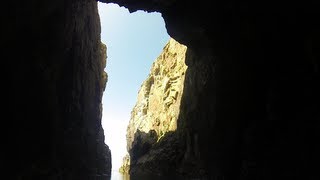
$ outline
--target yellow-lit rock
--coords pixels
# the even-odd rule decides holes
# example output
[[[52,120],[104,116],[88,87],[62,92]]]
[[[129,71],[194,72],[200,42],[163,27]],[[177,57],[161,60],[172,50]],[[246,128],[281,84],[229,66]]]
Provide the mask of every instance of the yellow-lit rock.
[[[127,149],[130,155],[134,153],[136,157],[130,157],[135,161],[147,151],[152,145],[160,140],[167,132],[177,130],[177,119],[179,115],[180,103],[183,90],[185,73],[187,68],[185,61],[185,56],[187,47],[179,43],[173,39],[170,39],[159,56],[153,64],[148,77],[143,83],[139,91],[136,104],[131,113],[131,118],[127,130]],[[127,158],[123,167],[120,167],[121,171],[127,171],[130,169],[124,166],[129,166]]]

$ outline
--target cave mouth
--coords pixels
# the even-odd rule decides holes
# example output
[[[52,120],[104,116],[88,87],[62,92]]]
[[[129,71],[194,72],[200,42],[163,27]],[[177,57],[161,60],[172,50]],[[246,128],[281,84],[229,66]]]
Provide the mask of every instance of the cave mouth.
[[[101,41],[107,46],[107,61],[105,69],[108,76],[107,84],[102,99],[103,110],[102,115],[102,126],[104,130],[105,138],[105,142],[109,147],[111,151],[112,161],[112,172],[118,171],[122,163],[123,157],[127,154],[126,145],[126,131],[130,118],[131,112],[136,102],[139,89],[141,85],[148,75],[151,67],[153,63],[160,54],[163,48],[170,38],[166,31],[164,21],[160,13],[149,13],[142,11],[131,13],[125,8],[121,7],[116,4],[107,4],[98,2],[98,7],[101,26]]]

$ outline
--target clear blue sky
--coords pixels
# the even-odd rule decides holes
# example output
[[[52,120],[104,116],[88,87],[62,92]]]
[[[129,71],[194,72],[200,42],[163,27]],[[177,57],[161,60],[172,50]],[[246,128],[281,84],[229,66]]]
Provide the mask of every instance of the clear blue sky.
[[[105,132],[106,142],[111,149],[112,157],[113,170],[117,170],[120,166],[122,162],[122,158],[126,151],[126,129],[130,118],[130,114],[136,102],[138,91],[143,81],[147,78],[152,64],[162,51],[163,48],[170,38],[167,33],[163,19],[160,13],[149,13],[142,11],[131,13],[126,9],[114,4],[106,4],[98,3],[102,31],[101,36],[102,41],[107,47],[107,63],[105,71],[108,73],[108,82],[103,97],[103,108],[102,125]]]

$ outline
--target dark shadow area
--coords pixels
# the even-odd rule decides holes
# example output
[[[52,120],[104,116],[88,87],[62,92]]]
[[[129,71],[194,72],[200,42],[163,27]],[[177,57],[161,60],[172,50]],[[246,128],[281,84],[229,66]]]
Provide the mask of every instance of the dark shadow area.
[[[299,179],[308,180],[320,179],[319,170],[320,104],[319,90],[320,40],[319,1],[303,1],[286,3],[278,1],[196,1],[183,0],[167,1],[112,0],[101,0],[126,6],[131,12],[138,9],[161,12],[170,36],[188,46],[187,71],[177,131],[164,136],[158,143],[154,143],[154,132],[137,135],[137,142],[142,141],[142,137],[151,137],[151,141],[136,149],[138,156],[132,160],[148,173],[150,168],[158,170],[160,175],[176,173],[194,177],[202,176],[208,179],[239,180]],[[1,14],[4,20],[2,28],[2,67],[3,101],[4,109],[2,130],[4,141],[2,166],[5,173],[3,176],[12,179],[40,179],[87,180],[107,176],[111,170],[111,158],[109,149],[104,143],[103,129],[101,127],[101,98],[103,90],[103,67],[100,42],[100,27],[96,5],[96,1],[83,0],[29,1],[3,1]],[[154,162],[146,155],[154,153]]]
[[[176,136],[176,132],[167,132],[157,143],[157,136],[156,131],[152,130],[147,133],[142,132],[139,130],[137,130],[132,146],[129,152],[130,156],[130,177],[148,176],[152,177],[157,175],[161,176],[170,174],[174,175],[176,170],[177,170],[178,164],[181,160],[182,151],[181,146]]]
[[[1,8],[1,16],[6,25],[3,29],[5,33],[1,36],[2,52],[3,68],[2,75],[4,88],[2,101],[6,118],[1,120],[5,125],[1,126],[5,144],[2,151],[1,166],[5,177],[16,180],[21,179],[25,180],[50,179],[56,180],[93,179],[99,176],[103,177],[110,173],[111,165],[111,160],[109,148],[104,142],[104,134],[101,124],[101,99],[105,83],[103,76],[105,49],[100,41],[100,24],[95,1],[59,1],[51,2],[47,1],[27,3],[19,0],[14,2],[5,2]]]
[[[315,26],[311,26],[305,22],[298,20],[293,24],[304,26],[304,29],[294,29],[291,24],[281,24],[277,21],[270,24],[280,29],[271,29],[261,22],[251,24],[255,29],[255,34],[251,34],[248,38],[242,39],[238,33],[242,29],[228,30],[229,36],[225,41],[228,46],[215,53],[207,49],[188,48],[186,60],[188,67],[185,78],[177,131],[166,135],[160,143],[155,143],[148,152],[150,156],[155,157],[154,163],[142,163],[134,169],[139,169],[144,172],[150,172],[162,174],[178,174],[188,177],[201,177],[209,179],[267,179],[272,179],[276,177],[315,179],[319,176],[316,169],[320,166],[315,162],[320,158],[318,154],[319,149],[318,142],[320,125],[319,96],[320,89],[317,85],[320,81],[318,68],[319,62],[319,36],[315,34]],[[163,152],[167,157],[154,153],[158,150]],[[266,19],[276,17],[261,17]]]

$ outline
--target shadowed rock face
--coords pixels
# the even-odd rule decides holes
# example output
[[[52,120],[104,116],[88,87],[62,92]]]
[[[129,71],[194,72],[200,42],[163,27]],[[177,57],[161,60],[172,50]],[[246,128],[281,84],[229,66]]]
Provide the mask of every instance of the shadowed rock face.
[[[281,178],[320,179],[318,174],[320,125],[319,102],[319,24],[319,1],[306,1],[285,3],[277,1],[223,1],[159,0],[102,0],[125,6],[132,11],[141,10],[161,12],[171,37],[188,47],[186,62],[188,69],[185,75],[185,82],[175,138],[179,152],[168,151],[168,156],[178,155],[181,150],[183,156],[176,159],[174,166],[168,166],[168,172],[177,171],[172,168],[179,169],[179,173],[195,176],[205,176],[209,179],[268,179]],[[22,1],[4,1],[1,6],[2,28],[1,38],[2,48],[2,82],[4,114],[2,119],[3,147],[3,166],[11,179],[96,179],[110,173],[111,165],[110,152],[105,144],[101,123],[101,99],[104,83],[103,63],[101,55],[100,30],[96,2],[92,0]],[[167,147],[173,144],[170,138],[157,144],[162,147]],[[159,156],[158,162],[165,157]]]
[[[110,175],[111,165],[111,157],[109,148],[104,142],[104,134],[101,125],[101,100],[107,78],[104,68],[106,64],[106,46],[100,42],[100,23],[96,1],[85,0],[77,1],[69,0],[67,1],[28,1],[15,1],[8,5],[4,18],[6,23],[4,30],[6,36],[3,40],[6,58],[1,58],[5,64],[3,68],[6,100],[2,101],[7,113],[4,120],[8,125],[2,126],[2,132],[6,132],[5,138],[7,143],[4,147],[4,167],[9,169],[9,179],[64,179],[68,180],[81,179],[94,179],[105,176]]]
[[[103,0],[127,7],[131,11],[141,10],[161,12],[166,24],[169,35],[179,42],[188,46],[186,61],[188,68],[186,72],[183,94],[178,122],[177,137],[183,145],[184,157],[174,166],[180,173],[195,176],[205,176],[211,179],[272,179],[276,177],[312,179],[320,177],[316,170],[320,166],[315,163],[319,160],[318,150],[319,125],[319,97],[317,84],[319,80],[319,23],[317,9],[320,3],[311,1],[286,3],[271,1],[265,2],[247,1],[243,2],[231,1],[185,1],[179,0],[165,1]],[[154,168],[155,173],[159,170]]]

